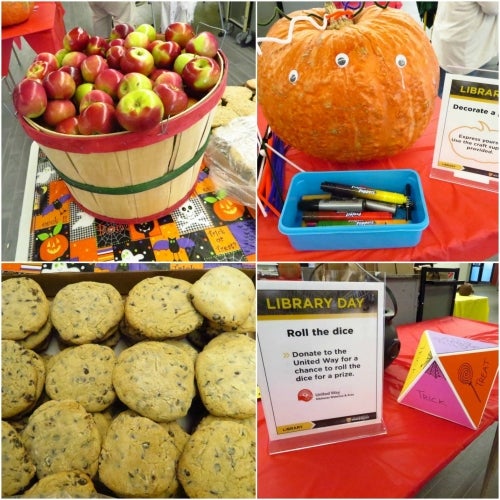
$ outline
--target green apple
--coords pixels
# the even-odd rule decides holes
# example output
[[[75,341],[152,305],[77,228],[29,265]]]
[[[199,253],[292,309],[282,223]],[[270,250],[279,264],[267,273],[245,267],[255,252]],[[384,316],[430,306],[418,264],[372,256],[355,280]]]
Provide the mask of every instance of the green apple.
[[[81,100],[85,94],[89,92],[94,89],[94,84],[89,82],[85,82],[77,86],[76,91],[75,89],[74,99],[77,106],[77,108],[79,108]]]
[[[147,35],[150,42],[155,40],[156,38],[156,31],[154,27],[152,25],[144,23],[144,24],[139,25],[135,30],[136,31],[142,32],[146,34]]]
[[[183,70],[185,65],[191,60],[197,57],[198,56],[192,53],[184,52],[179,55],[175,59],[173,68],[176,73],[181,74]]]

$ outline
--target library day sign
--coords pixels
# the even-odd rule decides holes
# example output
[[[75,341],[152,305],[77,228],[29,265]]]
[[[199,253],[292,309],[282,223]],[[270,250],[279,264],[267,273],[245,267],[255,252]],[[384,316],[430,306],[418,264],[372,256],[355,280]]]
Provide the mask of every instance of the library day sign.
[[[490,191],[498,192],[498,125],[499,121],[498,108],[498,80],[464,75],[446,74],[431,171],[431,177]]]
[[[262,281],[257,284],[258,318],[257,338],[258,344],[258,381],[269,437],[269,453],[276,453],[386,433],[382,417],[384,321],[384,306],[385,292],[384,283],[277,281]]]

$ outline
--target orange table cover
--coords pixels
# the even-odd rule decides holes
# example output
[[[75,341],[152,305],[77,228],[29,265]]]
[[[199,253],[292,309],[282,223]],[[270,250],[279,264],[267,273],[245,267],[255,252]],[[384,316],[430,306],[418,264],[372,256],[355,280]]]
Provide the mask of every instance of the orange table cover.
[[[27,21],[8,27],[2,29],[2,77],[8,73],[13,42],[20,46],[20,37],[24,37],[33,50],[37,53],[46,51],[54,53],[58,50],[63,47],[63,38],[65,34],[64,11],[61,2],[36,2],[33,13]]]
[[[408,149],[390,158],[348,165],[343,165],[311,157],[291,147],[285,156],[306,171],[401,169],[413,169],[419,173],[429,214],[430,224],[423,232],[421,242],[415,247],[384,249],[340,250],[318,251],[298,251],[293,248],[287,237],[278,231],[278,217],[271,212],[265,218],[259,210],[258,219],[258,261],[360,261],[437,261],[484,260],[498,253],[498,195],[492,192],[434,179],[430,177],[441,99],[436,97],[435,110],[430,123],[422,136]],[[293,175],[298,171],[287,163],[285,171],[285,194]],[[266,122],[261,109],[259,109],[259,128],[262,134],[265,129]]]
[[[496,380],[480,425],[476,431],[449,421],[397,403],[397,399],[411,364],[421,334],[426,329],[494,344],[498,344],[498,325],[458,318],[452,316],[396,327],[402,344],[400,355],[384,372],[383,418],[388,431],[386,435],[366,438],[274,455],[268,455],[268,435],[261,402],[258,406],[258,498],[397,498],[414,496],[424,484],[443,468],[498,418],[498,380]]]

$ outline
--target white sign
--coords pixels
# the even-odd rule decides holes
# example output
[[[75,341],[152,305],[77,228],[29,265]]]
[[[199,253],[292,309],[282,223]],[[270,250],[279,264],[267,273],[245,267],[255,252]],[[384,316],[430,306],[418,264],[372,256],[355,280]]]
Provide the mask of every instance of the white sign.
[[[472,186],[491,191],[498,192],[498,80],[461,75],[446,74],[431,173],[431,177]]]
[[[258,303],[258,381],[270,440],[269,451],[274,453],[384,433],[385,429],[382,419],[382,392],[384,361],[384,283],[277,281],[258,281],[257,291]]]

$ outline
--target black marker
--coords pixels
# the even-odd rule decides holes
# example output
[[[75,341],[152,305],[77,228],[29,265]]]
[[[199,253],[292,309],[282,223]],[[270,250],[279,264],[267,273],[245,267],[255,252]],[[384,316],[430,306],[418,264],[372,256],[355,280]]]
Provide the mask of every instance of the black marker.
[[[298,202],[298,209],[304,211],[337,211],[344,212],[370,210],[377,211],[389,212],[393,214],[396,213],[397,207],[396,205],[371,200],[357,199],[350,200],[302,200]]]

